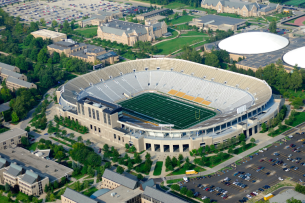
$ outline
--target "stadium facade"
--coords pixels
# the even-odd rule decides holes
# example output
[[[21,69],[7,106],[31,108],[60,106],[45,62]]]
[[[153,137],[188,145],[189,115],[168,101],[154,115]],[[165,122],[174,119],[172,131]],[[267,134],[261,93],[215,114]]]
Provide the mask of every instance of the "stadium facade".
[[[147,150],[165,152],[181,152],[196,149],[202,146],[221,143],[242,133],[249,137],[259,132],[261,124],[275,117],[283,104],[283,100],[274,98],[270,87],[265,81],[249,76],[188,61],[177,59],[158,58],[154,59],[144,59],[125,62],[106,67],[71,80],[59,88],[56,93],[58,98],[57,115],[66,117],[88,127],[89,132],[99,137],[124,146],[126,143],[134,145],[138,151]],[[160,95],[163,99],[156,102],[156,106],[147,107],[146,104],[152,99],[142,96],[146,94]],[[177,124],[189,121],[187,127],[181,128],[175,128],[170,121]],[[180,115],[179,111],[190,109],[191,113]],[[201,114],[203,108],[215,114]],[[174,112],[170,105],[180,105]],[[126,106],[127,101],[137,99],[135,103],[131,102]],[[145,105],[141,104],[140,96]],[[160,112],[159,108],[165,109]]]

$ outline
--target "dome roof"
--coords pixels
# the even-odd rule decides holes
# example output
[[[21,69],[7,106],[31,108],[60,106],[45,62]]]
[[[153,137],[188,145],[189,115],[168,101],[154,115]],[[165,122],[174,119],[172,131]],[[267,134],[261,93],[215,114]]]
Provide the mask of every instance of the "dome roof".
[[[265,32],[246,32],[248,33],[243,33],[235,35],[232,36],[223,40],[218,44],[219,48],[227,51],[231,53],[242,54],[255,54],[266,53],[274,51],[281,49],[285,47],[289,44],[289,40],[286,38],[279,35],[274,34]]]
[[[305,46],[290,51],[286,53],[283,57],[284,62],[292,66],[298,65],[297,66],[301,68],[305,68],[305,60],[304,56],[305,50]]]

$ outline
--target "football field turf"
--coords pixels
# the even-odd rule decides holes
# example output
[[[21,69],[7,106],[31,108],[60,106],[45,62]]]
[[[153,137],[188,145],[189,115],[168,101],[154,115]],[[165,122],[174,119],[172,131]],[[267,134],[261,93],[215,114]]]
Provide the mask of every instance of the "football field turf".
[[[210,110],[191,104],[154,93],[145,93],[140,95],[118,103],[122,106],[124,112],[131,115],[138,117],[145,120],[160,124],[175,124],[174,129],[185,129],[210,118],[216,115],[216,113]]]

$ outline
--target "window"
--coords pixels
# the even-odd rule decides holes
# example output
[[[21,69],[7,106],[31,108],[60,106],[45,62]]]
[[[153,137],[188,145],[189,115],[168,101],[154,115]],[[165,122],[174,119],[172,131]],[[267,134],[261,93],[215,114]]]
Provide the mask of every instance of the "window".
[[[96,126],[94,126],[94,130],[96,131]]]
[[[11,142],[15,141],[13,140],[15,139],[11,139]]]
[[[116,139],[116,134],[114,134],[114,139]]]
[[[3,142],[3,145],[6,145],[6,142]]]
[[[88,109],[89,116],[91,119],[91,108],[89,106]]]
[[[92,125],[90,123],[90,129],[92,129]]]
[[[85,115],[84,112],[84,105],[81,105],[82,109],[82,114]]]
[[[111,125],[110,113],[109,115],[108,113],[108,124]]]
[[[95,118],[95,111],[96,110],[92,109],[92,116],[94,120]]]
[[[122,142],[124,142],[124,137],[122,137]]]
[[[104,117],[104,123],[107,123],[106,114],[105,112],[103,113]]]
[[[96,110],[96,115],[98,122],[100,120],[99,117],[99,112],[100,111]]]
[[[99,134],[101,132],[99,127],[98,130]]]
[[[119,135],[118,138],[119,142],[121,140]]]

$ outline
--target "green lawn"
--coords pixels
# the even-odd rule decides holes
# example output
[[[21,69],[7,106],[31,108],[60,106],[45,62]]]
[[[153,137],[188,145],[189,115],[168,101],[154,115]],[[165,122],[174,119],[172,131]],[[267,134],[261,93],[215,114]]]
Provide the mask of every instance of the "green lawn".
[[[186,23],[190,21],[192,21],[192,19],[196,17],[193,16],[186,15],[184,16],[180,16],[176,19],[173,19],[168,22],[173,24],[173,25],[182,23]]]
[[[161,51],[157,54],[169,54],[177,50],[182,48],[185,45],[190,45],[200,41],[202,41],[205,39],[202,37],[180,37],[175,39],[163,42],[160,43],[155,45]]]
[[[156,176],[161,175],[163,163],[162,161],[158,161],[156,164],[153,175]]]
[[[291,0],[289,1],[285,1],[285,5],[301,6],[299,5],[303,4],[304,6],[305,0]],[[303,5],[302,7],[304,7]]]
[[[188,6],[182,3],[174,2],[175,3],[171,3],[169,4],[164,6],[165,8],[174,9],[181,9],[185,7],[186,7]]]
[[[199,161],[201,158],[194,159],[198,161],[198,163],[198,165],[205,166],[212,168],[225,161],[233,157],[232,155],[225,153],[223,154],[225,154],[223,159],[222,160],[218,157],[216,156],[218,155],[206,157],[206,161],[204,163],[200,162]],[[215,157],[214,163],[212,165],[211,158],[211,157]]]
[[[184,129],[194,125],[215,116],[217,114],[210,110],[197,106],[173,99],[168,97],[153,93],[145,93],[125,101],[119,103],[122,107],[124,112],[131,115],[150,121],[154,123],[159,123],[161,124],[170,123],[175,125],[174,129]],[[198,114],[198,119],[193,115]],[[168,112],[173,112],[173,114],[168,114]]]
[[[171,173],[166,176],[178,175],[182,175],[186,173],[186,170],[194,170],[198,172],[201,172],[206,170],[193,164],[190,164],[189,168],[187,169],[185,169],[182,165],[182,167],[175,170]]]
[[[72,177],[78,180],[86,175],[80,174],[73,176]]]
[[[268,136],[274,137],[281,134],[282,133],[290,129],[291,129],[291,127],[284,125],[283,124],[283,128],[281,130],[279,129],[275,130],[272,134],[268,133]]]
[[[305,122],[305,112],[297,112],[295,116],[295,118],[291,126],[295,127],[296,126],[304,122]]]
[[[72,149],[72,145],[62,141],[56,138],[52,137],[50,138],[53,139],[53,140],[65,145],[71,147]]]
[[[234,154],[239,154],[255,146],[256,146],[256,144],[248,143],[247,145],[246,143],[245,150],[241,149],[243,148],[241,147],[234,149]]]
[[[193,36],[198,35],[196,36],[201,35],[199,36],[204,36],[208,37],[209,36],[205,33],[203,33],[195,31],[189,31],[185,34],[181,34],[181,36]]]
[[[176,183],[184,180],[182,179],[184,178],[179,178],[181,179],[177,179],[167,180],[167,184]]]
[[[172,3],[171,3],[167,5],[163,6],[164,8],[175,9],[179,10],[180,9],[192,9],[196,10],[203,11],[207,12],[207,14],[215,14],[218,12],[215,10],[202,8],[200,7],[195,7],[197,8],[187,5],[186,5],[182,3],[174,2]]]
[[[0,196],[0,202],[4,202],[2,203],[6,202],[10,202],[9,201],[8,197],[1,195]]]
[[[149,175],[149,174],[151,167],[151,165],[148,172],[145,172],[145,167],[144,169],[145,163],[144,161],[143,163],[142,163],[138,165],[133,168],[134,170],[138,167],[140,167],[140,170],[136,172],[140,173],[139,172],[144,174]]]
[[[83,192],[83,194],[89,197],[95,192],[99,190],[95,187],[92,187],[87,190]]]
[[[85,28],[77,30],[74,30],[77,32],[83,35],[84,35],[85,38],[92,38],[92,37],[97,35],[97,27],[94,27],[90,28]]]

